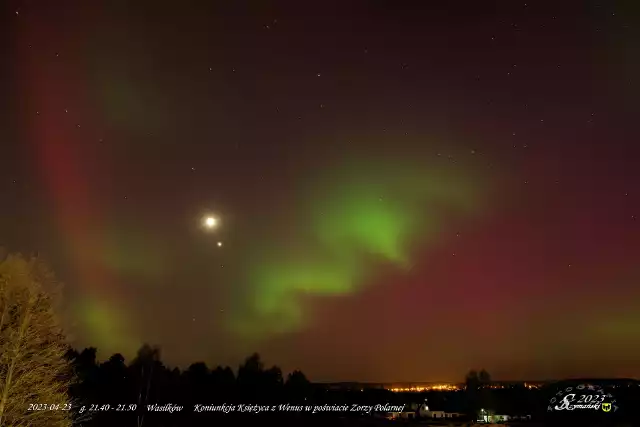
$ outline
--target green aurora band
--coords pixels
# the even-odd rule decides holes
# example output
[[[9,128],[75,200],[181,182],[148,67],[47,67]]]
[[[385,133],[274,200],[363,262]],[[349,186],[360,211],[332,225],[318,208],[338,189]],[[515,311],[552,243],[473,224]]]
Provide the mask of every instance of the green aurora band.
[[[255,261],[248,273],[250,288],[246,309],[237,311],[243,315],[230,319],[232,329],[248,338],[255,338],[275,333],[289,333],[303,328],[310,320],[304,302],[310,297],[350,296],[369,284],[377,266],[383,264],[392,265],[400,270],[409,271],[412,265],[412,259],[417,245],[435,244],[447,221],[453,217],[480,213],[485,185],[471,165],[440,159],[441,165],[413,161],[391,162],[394,166],[371,162],[354,162],[330,170],[330,175],[319,178],[318,183],[302,193],[313,196],[307,199],[297,217],[301,222],[301,226],[291,225],[295,233],[283,233],[287,237],[267,239],[271,246],[256,249],[252,257]]]
[[[74,303],[75,317],[83,320],[83,326],[91,335],[92,341],[100,344],[100,350],[104,351],[103,345],[109,351],[116,351],[128,355],[133,355],[142,343],[131,330],[129,319],[126,311],[114,304],[107,304],[103,299],[90,296],[85,296]]]

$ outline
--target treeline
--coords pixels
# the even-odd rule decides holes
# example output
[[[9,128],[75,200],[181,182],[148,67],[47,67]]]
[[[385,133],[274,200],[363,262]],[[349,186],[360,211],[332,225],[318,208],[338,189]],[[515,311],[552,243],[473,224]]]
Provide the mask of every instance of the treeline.
[[[144,344],[128,365],[121,354],[115,354],[102,363],[98,362],[96,348],[87,348],[79,352],[71,349],[64,355],[70,364],[75,379],[69,389],[75,419],[84,421],[83,425],[92,426],[110,425],[117,420],[134,419],[147,425],[158,425],[159,417],[168,423],[168,417],[185,422],[185,418],[196,416],[202,421],[203,415],[194,412],[195,405],[250,404],[270,405],[286,403],[299,404],[313,400],[316,389],[301,371],[296,370],[284,376],[278,366],[266,367],[257,353],[250,356],[235,370],[228,366],[210,368],[203,362],[192,363],[187,369],[169,368],[162,362],[159,349]],[[151,406],[165,407],[168,403],[178,410],[170,414],[161,410],[156,413],[147,409]],[[224,416],[223,411],[219,411],[208,416]]]
[[[284,396],[289,400],[304,400],[312,395],[314,388],[303,372],[296,370],[284,376],[281,369],[275,365],[266,369],[258,353],[249,356],[235,371],[230,366],[210,368],[203,362],[192,363],[187,369],[169,368],[161,361],[159,349],[145,344],[140,349],[136,357],[128,365],[121,354],[115,354],[100,364],[96,358],[97,348],[86,348],[80,352],[71,349],[66,354],[77,380],[70,388],[71,394],[74,398],[89,402],[122,403],[135,403],[142,406],[148,403],[196,403],[271,400],[281,400]]]
[[[66,355],[76,379],[69,389],[75,409],[74,416],[76,420],[83,420],[85,426],[110,426],[118,423],[137,422],[148,426],[189,425],[203,425],[212,420],[218,425],[225,419],[230,422],[240,422],[242,417],[267,417],[276,415],[282,423],[282,416],[293,418],[308,415],[303,411],[299,413],[267,412],[260,408],[286,404],[302,407],[306,405],[371,405],[380,404],[399,405],[424,403],[426,397],[432,409],[466,413],[469,420],[474,419],[480,408],[498,408],[530,412],[537,393],[523,387],[506,391],[488,389],[492,379],[485,370],[469,372],[466,377],[466,390],[450,392],[396,393],[383,389],[330,390],[320,384],[312,384],[302,372],[297,370],[285,376],[278,366],[266,367],[258,354],[251,355],[235,370],[228,366],[209,367],[203,362],[192,363],[187,369],[169,368],[162,363],[159,349],[144,344],[128,365],[122,355],[115,354],[102,363],[97,362],[96,348],[87,348],[81,351],[69,350]],[[330,416],[335,424],[338,416],[345,418],[362,418],[362,412],[336,414],[337,412],[313,415],[317,418]],[[240,405],[256,405],[244,410],[225,414],[222,405]],[[166,407],[169,403],[172,408],[182,408],[172,413],[148,410],[149,406]],[[198,405],[221,408],[215,411],[201,413],[193,410]],[[77,413],[80,407],[87,407],[87,412]],[[85,417],[89,411],[92,419]],[[108,404],[109,410],[102,410]]]

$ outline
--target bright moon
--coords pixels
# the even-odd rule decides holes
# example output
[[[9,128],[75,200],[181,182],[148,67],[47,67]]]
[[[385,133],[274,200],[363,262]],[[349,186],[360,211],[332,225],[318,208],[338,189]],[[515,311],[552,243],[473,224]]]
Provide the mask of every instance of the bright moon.
[[[204,224],[207,228],[211,229],[216,227],[218,225],[218,221],[217,218],[211,216],[204,218]]]

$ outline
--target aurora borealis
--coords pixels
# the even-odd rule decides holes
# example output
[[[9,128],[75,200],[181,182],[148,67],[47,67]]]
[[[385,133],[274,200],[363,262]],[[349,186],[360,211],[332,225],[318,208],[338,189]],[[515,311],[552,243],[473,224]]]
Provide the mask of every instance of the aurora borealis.
[[[482,188],[479,183],[466,176],[472,168],[459,168],[459,175],[438,165],[397,159],[391,168],[384,162],[365,160],[363,164],[346,164],[331,170],[333,177],[323,177],[321,185],[312,188],[306,210],[301,209],[299,226],[292,224],[294,230],[301,230],[282,239],[274,235],[267,239],[269,246],[256,256],[256,264],[247,281],[253,288],[250,296],[257,319],[242,326],[243,330],[257,336],[268,334],[273,326],[275,331],[286,332],[304,327],[304,305],[299,297],[351,295],[362,289],[376,273],[376,263],[383,262],[392,264],[405,271],[410,271],[413,263],[413,244],[437,241],[446,216],[473,210],[480,203]]]
[[[103,359],[115,351],[131,356],[142,342],[160,345],[167,364],[187,364],[197,360],[234,366],[253,350],[287,370],[299,368],[316,381],[459,381],[470,368],[484,367],[497,379],[540,379],[573,376],[640,376],[640,155],[636,122],[638,12],[631,2],[465,2],[427,7],[416,2],[349,2],[345,5],[250,2],[172,5],[167,2],[55,2],[10,0],[2,18],[11,40],[0,127],[3,165],[0,171],[0,246],[46,257],[66,284],[68,324],[78,344],[97,346]],[[208,214],[221,220],[208,231],[201,223]]]

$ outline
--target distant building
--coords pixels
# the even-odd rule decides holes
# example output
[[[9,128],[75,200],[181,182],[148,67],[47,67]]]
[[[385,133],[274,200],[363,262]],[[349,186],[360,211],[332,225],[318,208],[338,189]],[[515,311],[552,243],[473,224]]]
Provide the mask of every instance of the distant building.
[[[422,418],[441,419],[451,419],[463,417],[464,415],[463,413],[443,411],[444,410],[436,410],[430,409],[428,405],[424,404],[419,407],[417,411],[418,416]]]
[[[422,412],[421,417],[427,418],[438,419],[451,419],[460,418],[465,416],[465,414],[456,412],[450,412],[434,410],[430,410]]]
[[[508,421],[517,420],[530,420],[532,415],[518,415],[496,414],[491,411],[482,409],[480,413],[477,421],[484,423],[503,423]]]
[[[446,418],[445,414],[447,414],[443,411],[432,410],[429,410],[425,411],[423,416],[426,418],[432,418],[436,419],[441,418]]]

